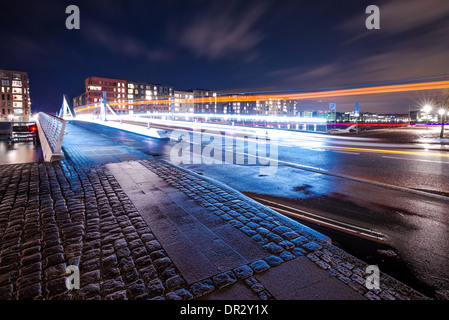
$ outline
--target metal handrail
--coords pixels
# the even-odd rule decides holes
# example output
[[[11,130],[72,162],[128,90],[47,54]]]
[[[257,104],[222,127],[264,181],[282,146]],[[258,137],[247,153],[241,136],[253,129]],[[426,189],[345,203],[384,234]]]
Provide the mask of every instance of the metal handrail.
[[[49,156],[50,159],[54,157],[62,154],[62,146],[63,138],[65,131],[66,121],[58,117],[56,117],[42,112],[38,114],[37,121],[39,125],[40,134],[41,142],[42,144],[42,133],[49,146],[51,150],[52,155]]]

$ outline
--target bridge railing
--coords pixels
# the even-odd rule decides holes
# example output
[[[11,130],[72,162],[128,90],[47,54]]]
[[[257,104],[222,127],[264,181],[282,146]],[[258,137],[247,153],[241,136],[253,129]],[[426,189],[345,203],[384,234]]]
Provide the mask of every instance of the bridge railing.
[[[38,127],[38,132],[44,158],[44,161],[49,162],[60,160],[64,159],[64,154],[62,150],[62,146],[63,138],[65,133],[65,129],[67,121],[57,117],[42,112],[38,114],[36,123]]]

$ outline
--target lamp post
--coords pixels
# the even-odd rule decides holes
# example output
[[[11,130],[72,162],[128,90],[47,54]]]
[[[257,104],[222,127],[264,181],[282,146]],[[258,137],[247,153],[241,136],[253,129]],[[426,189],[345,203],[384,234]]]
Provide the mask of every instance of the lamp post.
[[[444,136],[444,123],[446,111],[446,110],[442,108],[438,110],[438,113],[441,117],[441,127],[440,138],[443,138]]]
[[[424,106],[422,110],[426,115],[426,130],[428,130],[428,125],[427,125],[429,121],[429,117],[428,116],[429,114],[432,109],[432,107],[428,104]]]

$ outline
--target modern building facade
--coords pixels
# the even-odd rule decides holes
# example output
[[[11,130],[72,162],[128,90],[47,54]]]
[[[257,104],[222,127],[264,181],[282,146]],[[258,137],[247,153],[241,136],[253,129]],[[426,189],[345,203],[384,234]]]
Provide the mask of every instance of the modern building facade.
[[[102,97],[104,92],[106,92],[106,97],[108,101],[113,102],[124,102],[125,100],[126,81],[117,79],[94,77],[85,79],[85,97],[87,105],[98,103]]]
[[[85,90],[82,94],[78,96],[73,99],[73,107],[76,108],[98,104],[103,96],[104,92],[106,92],[106,97],[109,102],[113,103],[126,102],[126,81],[124,80],[100,77],[91,77],[86,79],[85,80]]]
[[[194,113],[199,114],[223,114],[222,110],[217,102],[217,92],[215,92],[203,89],[195,89],[191,90],[193,94],[195,99],[194,108]]]
[[[127,98],[130,103],[127,107],[128,109],[128,114],[157,113],[168,113],[170,110],[170,103],[168,102],[173,96],[173,88],[171,87],[141,82],[127,81]],[[164,102],[159,102],[161,100]]]
[[[73,107],[90,115],[99,103],[105,91],[108,103],[117,114],[154,114],[175,114],[205,114],[210,115],[212,120],[214,114],[219,115],[240,116],[247,115],[294,116],[298,115],[298,109],[297,102],[289,100],[249,101],[243,102],[240,95],[235,95],[235,101],[219,102],[220,93],[205,89],[196,89],[185,91],[175,91],[172,87],[142,82],[100,77],[90,77],[85,80],[85,92],[73,99]]]
[[[170,106],[167,100],[173,96],[173,88],[149,83],[110,78],[98,77],[90,77],[85,80],[85,92],[73,99],[73,105],[75,109],[82,108],[87,113],[91,113],[97,104],[99,104],[104,94],[106,94],[106,99],[113,110],[118,114],[132,114],[169,112]],[[159,104],[157,100],[164,100]],[[145,103],[148,101],[155,101],[151,103]]]
[[[189,91],[176,91],[175,89],[174,94],[174,113],[186,114],[190,114],[194,113],[194,96],[193,92]]]
[[[0,96],[0,121],[29,122],[31,115],[31,105],[28,73],[19,71],[0,70],[1,91]]]
[[[236,101],[234,102],[228,102],[224,104],[223,109],[223,114],[234,115],[243,115],[274,116],[294,116],[298,115],[297,102],[293,100],[273,99],[268,100],[252,101],[238,101],[240,100],[238,95],[235,95]]]

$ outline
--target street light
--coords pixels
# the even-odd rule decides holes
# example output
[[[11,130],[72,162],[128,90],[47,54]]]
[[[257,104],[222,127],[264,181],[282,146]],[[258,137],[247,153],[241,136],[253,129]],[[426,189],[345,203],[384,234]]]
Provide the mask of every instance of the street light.
[[[438,113],[441,117],[441,127],[440,138],[443,138],[444,136],[444,129],[445,125],[444,122],[445,118],[444,120],[444,115],[446,114],[446,110],[442,108],[441,107],[438,111]]]
[[[432,109],[432,107],[431,106],[427,104],[427,106],[426,104],[423,108],[423,110],[426,114],[429,113]]]
[[[433,107],[428,104],[427,104],[423,106],[423,110],[422,110],[426,115],[426,122],[428,125],[429,119],[429,113],[431,112],[432,108]],[[426,130],[428,130],[428,126],[426,126]]]

